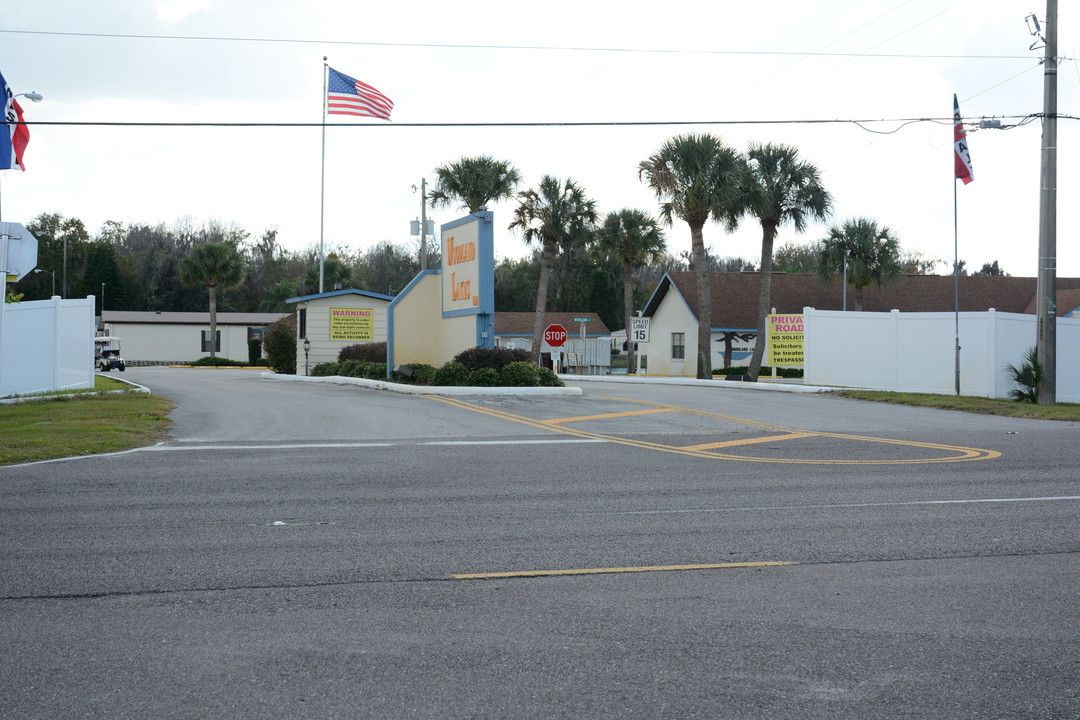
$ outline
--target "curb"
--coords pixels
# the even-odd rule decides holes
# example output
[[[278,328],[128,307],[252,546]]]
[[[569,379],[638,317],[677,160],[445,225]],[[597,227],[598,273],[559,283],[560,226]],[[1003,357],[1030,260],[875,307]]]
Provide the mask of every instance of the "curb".
[[[475,396],[509,396],[513,395],[528,396],[582,396],[581,388],[558,387],[487,387],[465,386],[419,386],[369,379],[338,376],[318,377],[310,376],[284,375],[265,371],[260,377],[267,379],[290,382],[301,382],[346,385],[356,385],[373,389],[416,395]]]

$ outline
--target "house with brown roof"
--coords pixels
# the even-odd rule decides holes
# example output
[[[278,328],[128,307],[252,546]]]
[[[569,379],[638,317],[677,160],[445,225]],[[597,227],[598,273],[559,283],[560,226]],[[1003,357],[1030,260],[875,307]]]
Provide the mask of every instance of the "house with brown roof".
[[[643,315],[651,318],[650,343],[639,351],[646,355],[648,374],[695,376],[696,372],[698,292],[696,274],[691,271],[672,271],[665,275],[644,308]],[[711,307],[712,367],[716,368],[748,363],[757,336],[757,311],[760,276],[757,272],[715,272],[710,275]],[[956,307],[954,276],[907,275],[881,289],[871,286],[864,290],[863,311],[887,312],[895,309],[903,312],[953,312]],[[959,280],[959,311],[964,312],[986,311],[992,308],[1000,312],[1035,314],[1037,278],[962,276]],[[843,310],[845,305],[843,282],[838,279],[828,285],[815,274],[773,272],[771,288],[771,306],[780,314],[801,314],[806,306],[820,310]],[[1080,278],[1057,278],[1058,317],[1080,316]],[[855,306],[855,290],[848,286],[845,306],[851,311]]]

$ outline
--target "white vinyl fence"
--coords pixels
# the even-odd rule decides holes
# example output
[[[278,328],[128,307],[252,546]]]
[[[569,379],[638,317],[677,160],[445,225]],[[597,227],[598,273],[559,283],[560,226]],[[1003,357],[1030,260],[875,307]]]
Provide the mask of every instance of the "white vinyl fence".
[[[955,360],[956,317],[953,313],[886,313],[823,311],[804,309],[804,382],[808,385],[852,387],[894,391],[955,394],[956,365]],[[960,391],[962,395],[1007,398],[1012,387],[1005,370],[1007,364],[1020,365],[1024,353],[1036,344],[1036,316],[992,311],[959,314],[960,361]],[[1057,319],[1057,401],[1080,403],[1080,319]]]
[[[8,303],[3,310],[3,327],[0,339],[0,397],[67,389],[90,388],[94,387],[94,298],[62,300],[55,295],[51,300]]]

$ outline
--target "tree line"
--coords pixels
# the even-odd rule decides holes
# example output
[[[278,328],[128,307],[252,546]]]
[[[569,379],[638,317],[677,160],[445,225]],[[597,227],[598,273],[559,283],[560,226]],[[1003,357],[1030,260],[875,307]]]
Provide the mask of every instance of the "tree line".
[[[539,353],[546,311],[595,311],[612,330],[627,327],[634,308],[641,308],[667,270],[693,270],[699,284],[697,377],[711,377],[711,307],[710,272],[718,270],[758,271],[761,275],[757,336],[764,337],[773,270],[815,272],[827,283],[846,271],[859,310],[864,287],[881,286],[905,273],[929,274],[942,262],[916,253],[903,254],[895,232],[873,219],[857,217],[833,225],[821,240],[773,248],[780,226],[789,225],[802,234],[811,222],[830,218],[834,200],[822,184],[820,171],[791,145],[751,143],[744,154],[709,133],[676,135],[638,165],[639,179],[656,194],[659,219],[642,209],[624,208],[599,216],[595,203],[578,182],[545,174],[535,188],[520,190],[521,174],[510,162],[488,156],[466,157],[435,169],[436,181],[427,199],[433,207],[448,206],[474,213],[501,199],[518,202],[508,229],[519,233],[532,254],[520,260],[503,260],[495,268],[495,306],[497,311],[535,311],[533,357]],[[211,311],[288,312],[287,298],[317,293],[319,284],[319,250],[289,251],[280,244],[275,228],[254,237],[242,228],[213,221],[200,227],[185,219],[171,227],[107,222],[93,239],[79,219],[44,213],[27,226],[39,239],[39,269],[18,284],[24,299],[43,299],[54,291],[64,297],[98,295],[98,310],[199,311],[210,305]],[[398,294],[419,271],[418,250],[384,241],[362,252],[335,246],[324,258],[324,288],[355,288],[388,295]],[[757,262],[739,257],[716,258],[705,243],[703,227],[711,221],[733,232],[743,220],[757,221],[763,233]],[[690,229],[690,249],[671,255],[662,226],[674,227],[678,220]],[[748,372],[757,378],[765,343],[757,343]],[[976,274],[1004,274],[995,260]],[[197,256],[184,273],[183,261],[197,251]],[[229,282],[218,282],[219,274],[227,269]],[[222,246],[222,252],[204,250],[204,246]],[[631,345],[628,369],[635,369]]]

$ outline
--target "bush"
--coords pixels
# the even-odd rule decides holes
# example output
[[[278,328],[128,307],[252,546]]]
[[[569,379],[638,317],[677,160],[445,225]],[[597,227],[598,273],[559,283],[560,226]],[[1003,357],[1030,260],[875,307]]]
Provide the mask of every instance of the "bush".
[[[437,370],[433,366],[422,363],[414,363],[407,366],[411,369],[413,373],[412,377],[405,380],[411,384],[422,385],[429,385],[433,384]]]
[[[387,358],[387,342],[372,342],[370,343],[363,343],[346,346],[339,351],[338,359],[339,363],[348,360],[361,360],[376,363],[385,363]]]
[[[310,375],[312,376],[327,377],[341,374],[338,371],[340,364],[324,362],[325,363],[319,363],[310,368]]]
[[[489,368],[499,371],[512,362],[526,362],[530,358],[527,350],[497,347],[491,348],[474,347],[463,351],[456,356],[453,360],[462,363],[471,373],[484,368]]]
[[[249,365],[246,362],[229,359],[227,358],[205,356],[189,363],[192,367],[198,367],[243,366]]]
[[[539,369],[537,365],[529,362],[514,362],[505,366],[500,373],[501,384],[508,387],[534,387],[539,385]]]
[[[545,367],[540,367],[538,370],[538,384],[542,387],[565,387],[565,383],[561,380],[553,370]]]
[[[1038,392],[1043,380],[1043,369],[1038,358],[1037,347],[1031,347],[1024,355],[1019,367],[1010,364],[1006,364],[1005,371],[1013,387],[1010,392],[1010,396],[1019,402],[1025,402],[1038,403]]]
[[[745,375],[749,374],[749,366],[733,366],[725,368],[713,368],[713,375]],[[801,378],[805,375],[802,367],[777,367],[777,374],[779,377],[790,378]],[[772,370],[770,366],[762,366],[759,373],[759,377],[768,377],[772,375]]]
[[[500,374],[498,370],[488,367],[484,367],[471,372],[468,385],[482,387],[493,387],[500,385]]]
[[[257,365],[262,356],[262,349],[261,340],[254,338],[249,338],[248,343],[248,364],[253,366]]]
[[[270,325],[263,338],[264,346],[266,350],[269,367],[279,374],[296,374],[297,336],[295,315],[291,315]]]
[[[435,372],[435,385],[446,386],[464,386],[468,384],[470,374],[468,370],[461,362],[455,361],[451,361],[446,363]]]

